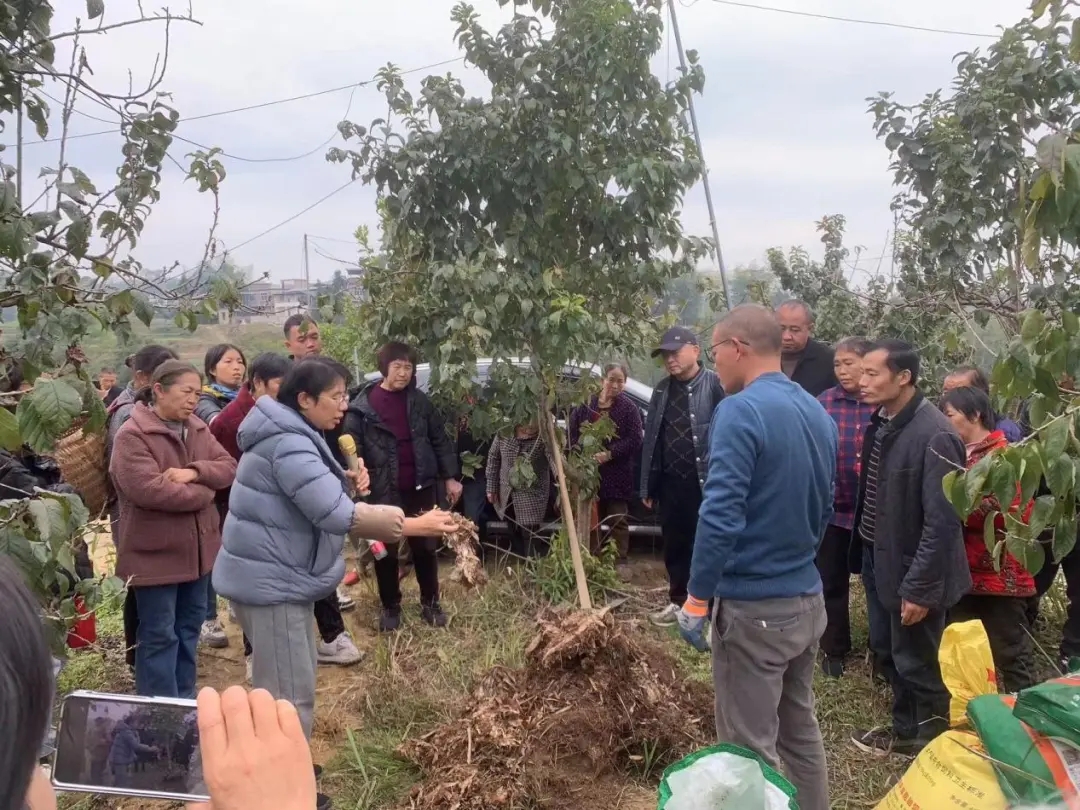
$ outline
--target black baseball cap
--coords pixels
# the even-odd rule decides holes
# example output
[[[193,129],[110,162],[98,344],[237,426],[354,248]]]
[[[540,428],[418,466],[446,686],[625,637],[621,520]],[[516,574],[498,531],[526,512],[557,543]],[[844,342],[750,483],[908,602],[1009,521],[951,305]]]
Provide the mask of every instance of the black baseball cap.
[[[698,339],[695,333],[691,330],[684,327],[673,327],[664,333],[659,344],[652,353],[652,357],[656,357],[664,352],[675,352],[687,345],[695,346],[699,345]]]

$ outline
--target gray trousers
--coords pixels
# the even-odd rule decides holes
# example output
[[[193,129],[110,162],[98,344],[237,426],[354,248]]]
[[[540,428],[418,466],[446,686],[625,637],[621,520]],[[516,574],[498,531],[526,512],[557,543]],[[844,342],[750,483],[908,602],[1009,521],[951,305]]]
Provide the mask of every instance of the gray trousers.
[[[782,762],[797,791],[796,798],[800,810],[829,810],[828,781],[823,738],[815,715],[813,686],[818,644],[827,624],[823,595],[817,595],[751,602],[724,600],[716,601],[712,641],[713,676],[716,695],[715,718],[718,740],[750,748],[778,771]]]
[[[238,620],[252,646],[252,687],[268,690],[274,698],[287,700],[296,707],[306,736],[310,741],[312,732],[316,686],[316,633],[312,614],[313,603],[264,606],[251,606],[233,602],[233,606]]]

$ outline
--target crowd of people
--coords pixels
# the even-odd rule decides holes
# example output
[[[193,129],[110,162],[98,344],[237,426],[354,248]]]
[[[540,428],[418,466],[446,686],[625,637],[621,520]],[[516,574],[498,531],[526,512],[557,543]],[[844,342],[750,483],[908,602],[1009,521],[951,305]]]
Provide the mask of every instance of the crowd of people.
[[[613,430],[595,456],[600,473],[596,518],[611,530],[593,537],[593,552],[611,541],[621,564],[629,551],[625,518],[635,498],[657,512],[663,539],[669,603],[649,617],[656,625],[677,625],[685,640],[712,655],[717,737],[750,748],[791,776],[804,810],[829,807],[824,748],[814,709],[813,673],[843,679],[852,650],[849,577],[862,576],[874,673],[892,687],[891,727],[853,730],[852,743],[872,755],[914,754],[945,728],[949,701],[936,660],[943,630],[950,621],[981,620],[1005,689],[1020,690],[1035,678],[1030,628],[1058,567],[1050,564],[1034,577],[1008,552],[996,566],[983,538],[990,514],[1001,536],[1004,511],[1024,521],[1031,504],[985,501],[963,522],[943,494],[942,478],[1025,436],[1023,422],[996,415],[982,370],[962,366],[947,377],[938,404],[921,393],[919,352],[903,341],[847,338],[829,346],[814,339],[814,313],[801,301],[788,301],[774,311],[748,304],[730,311],[712,332],[707,369],[697,333],[680,326],[666,331],[654,351],[668,374],[654,389],[645,418],[624,392],[629,369],[618,362],[604,367],[601,392],[568,416],[568,441],[578,447],[586,425],[608,416]],[[294,705],[301,734],[311,738],[318,664],[352,665],[362,658],[343,623],[346,539],[371,538],[385,542],[387,553],[374,560],[382,633],[400,629],[405,551],[419,587],[419,619],[445,628],[436,555],[440,535],[456,527],[447,510],[458,504],[470,515],[487,503],[517,528],[513,549],[523,557],[540,552],[538,531],[551,499],[551,456],[537,423],[520,424],[483,447],[461,421],[456,445],[439,411],[416,383],[417,354],[407,344],[388,342],[378,353],[379,378],[351,389],[348,369],[323,355],[318,323],[297,315],[284,325],[286,355],[266,352],[249,363],[241,348],[226,343],[210,348],[201,371],[160,345],[145,346],[128,359],[132,381],[122,389],[107,368],[99,380],[108,415],[106,452],[114,496],[109,509],[117,555],[117,574],[130,582],[123,620],[139,695],[194,698],[198,647],[230,644],[217,612],[220,595],[241,627],[250,684]],[[1061,657],[1080,654],[1080,566],[1074,552],[1062,561],[1071,603]],[[461,476],[462,443],[487,457],[475,477]],[[31,462],[0,454],[0,484],[13,487],[8,470]],[[337,439],[352,436],[360,463],[350,466]]]
[[[873,756],[914,755],[948,726],[949,697],[937,661],[944,628],[951,622],[980,620],[987,633],[1002,688],[1014,692],[1033,684],[1036,674],[1031,633],[1039,602],[1058,570],[1049,564],[1034,577],[1007,550],[996,566],[983,533],[992,514],[997,539],[1004,538],[1004,513],[1022,522],[1030,515],[1019,491],[1009,504],[987,495],[963,521],[946,498],[942,479],[1025,435],[1023,424],[995,413],[984,373],[971,366],[949,373],[940,402],[932,404],[920,390],[920,356],[903,340],[847,338],[830,347],[813,339],[814,313],[802,301],[788,301],[774,312],[752,305],[735,308],[714,329],[711,350],[723,397],[712,415],[706,446],[693,446],[695,421],[666,391],[680,382],[690,392],[709,378],[693,334],[670,332],[660,348],[672,378],[655,395],[646,425],[661,425],[662,461],[650,461],[648,427],[641,497],[659,500],[665,545],[679,544],[687,536],[687,516],[674,517],[662,507],[664,499],[699,502],[688,577],[679,557],[667,552],[672,604],[652,617],[659,624],[677,623],[684,639],[703,652],[711,647],[719,740],[747,746],[792,777],[800,809],[825,810],[830,806],[824,747],[814,708],[813,679],[817,665],[831,678],[843,678],[851,650],[850,575],[861,575],[869,625],[868,650],[874,673],[892,687],[892,722],[887,728],[853,729],[852,743]],[[1078,601],[1071,597],[1061,659],[1076,655]],[[1063,559],[1070,597],[1078,586],[1075,552]],[[692,451],[705,472],[690,476]],[[683,461],[682,476],[671,469],[676,459]]]

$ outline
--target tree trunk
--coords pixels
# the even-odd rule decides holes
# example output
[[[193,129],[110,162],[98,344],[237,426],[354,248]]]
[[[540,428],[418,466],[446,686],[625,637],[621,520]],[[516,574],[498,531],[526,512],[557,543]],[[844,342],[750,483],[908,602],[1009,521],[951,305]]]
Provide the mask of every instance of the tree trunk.
[[[546,428],[547,439],[556,468],[556,476],[563,518],[562,523],[567,536],[571,554],[580,605],[583,610],[592,610],[592,605],[582,559],[579,537],[575,519],[575,513],[568,489],[563,459],[562,447],[558,440],[554,419],[545,400],[542,404],[540,417]]]

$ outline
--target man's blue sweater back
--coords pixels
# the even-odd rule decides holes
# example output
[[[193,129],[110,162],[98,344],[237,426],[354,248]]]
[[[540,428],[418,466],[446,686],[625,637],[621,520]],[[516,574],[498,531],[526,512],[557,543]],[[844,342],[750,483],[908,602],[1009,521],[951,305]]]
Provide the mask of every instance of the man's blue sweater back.
[[[689,592],[699,599],[717,598],[749,601],[820,593],[822,585],[815,563],[817,547],[831,516],[838,440],[837,426],[818,401],[778,371],[761,375],[739,393],[724,398],[714,412],[711,429],[709,466],[694,546]]]

